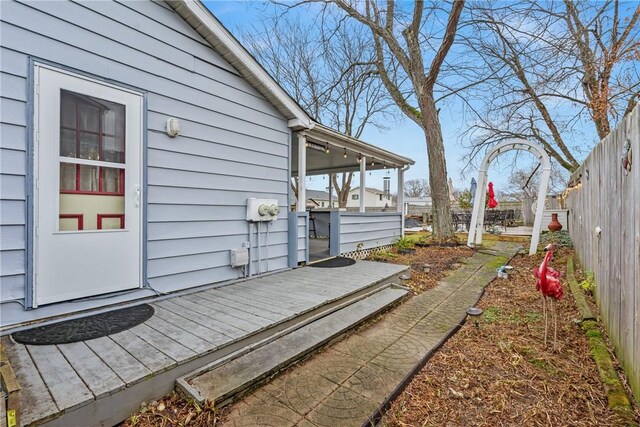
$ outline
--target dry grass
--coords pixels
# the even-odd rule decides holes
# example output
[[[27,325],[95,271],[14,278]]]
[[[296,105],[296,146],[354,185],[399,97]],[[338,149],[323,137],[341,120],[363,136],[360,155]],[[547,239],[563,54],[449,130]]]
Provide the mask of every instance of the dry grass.
[[[217,425],[219,419],[217,411],[212,404],[208,404],[202,407],[195,403],[187,401],[174,392],[157,402],[152,402],[147,405],[143,404],[138,412],[132,415],[124,422],[119,426],[124,427],[179,427],[186,426],[195,427],[208,427]]]
[[[602,386],[583,331],[574,321],[579,315],[568,290],[565,286],[565,298],[558,303],[558,336],[559,352],[554,352],[543,344],[542,300],[535,287],[531,271],[541,261],[541,257],[517,256],[511,264],[516,267],[508,280],[494,280],[478,305],[485,310],[478,329],[469,321],[439,350],[396,400],[386,415],[383,424],[389,426],[612,426],[621,425],[621,421],[609,410]],[[563,271],[568,250],[562,249],[552,264],[554,268]]]

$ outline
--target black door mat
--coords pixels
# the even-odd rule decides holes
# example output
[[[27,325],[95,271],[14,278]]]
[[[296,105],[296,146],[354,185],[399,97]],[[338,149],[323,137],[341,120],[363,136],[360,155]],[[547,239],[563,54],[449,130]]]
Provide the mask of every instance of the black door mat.
[[[149,304],[135,306],[53,324],[14,333],[12,337],[16,342],[31,345],[46,345],[65,344],[94,339],[123,331],[145,322],[154,315],[154,309]]]
[[[330,268],[340,267],[344,267],[352,265],[356,263],[356,260],[350,258],[342,257],[337,257],[326,260],[308,265],[311,267]]]

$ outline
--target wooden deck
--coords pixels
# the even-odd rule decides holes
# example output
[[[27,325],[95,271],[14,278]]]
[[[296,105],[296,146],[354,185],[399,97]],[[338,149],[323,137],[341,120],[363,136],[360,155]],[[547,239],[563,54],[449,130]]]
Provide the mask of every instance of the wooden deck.
[[[172,390],[176,378],[215,360],[260,344],[274,335],[310,317],[320,315],[331,307],[367,291],[376,284],[384,283],[407,268],[397,265],[359,261],[354,266],[340,268],[303,268],[248,280],[231,285],[152,301],[155,315],[144,324],[110,336],[77,343],[52,346],[27,346],[15,343],[6,336],[2,341],[21,387],[22,425],[37,425],[48,421],[52,425],[113,425],[135,411],[141,402],[156,399]]]

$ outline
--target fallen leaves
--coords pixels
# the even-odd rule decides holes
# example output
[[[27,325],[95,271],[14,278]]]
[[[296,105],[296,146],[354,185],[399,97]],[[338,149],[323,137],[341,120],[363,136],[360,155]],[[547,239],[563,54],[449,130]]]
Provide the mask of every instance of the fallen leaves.
[[[621,422],[608,408],[603,388],[582,330],[574,321],[578,314],[570,293],[565,291],[565,298],[558,303],[558,342],[561,348],[557,353],[543,346],[543,330],[542,303],[531,272],[534,266],[540,263],[541,257],[517,256],[511,264],[515,266],[507,280],[493,280],[478,305],[486,312],[480,317],[478,329],[469,321],[436,353],[394,402],[383,420],[383,426],[537,426],[560,425],[585,426],[618,426]],[[562,248],[556,255],[553,268],[563,271],[569,249]],[[432,264],[438,261],[423,259],[419,262]]]

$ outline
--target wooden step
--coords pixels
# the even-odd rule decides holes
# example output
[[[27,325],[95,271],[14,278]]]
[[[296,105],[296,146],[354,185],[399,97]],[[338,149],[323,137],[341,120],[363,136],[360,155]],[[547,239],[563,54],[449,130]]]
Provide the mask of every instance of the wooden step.
[[[404,298],[409,294],[406,288],[392,284],[387,284],[369,295],[313,321],[305,324],[270,342],[243,354],[232,354],[225,358],[205,366],[179,378],[176,382],[176,386],[180,392],[200,403],[209,400],[216,402],[216,406],[223,406],[250,389],[258,385],[272,374],[289,366],[310,353]]]

